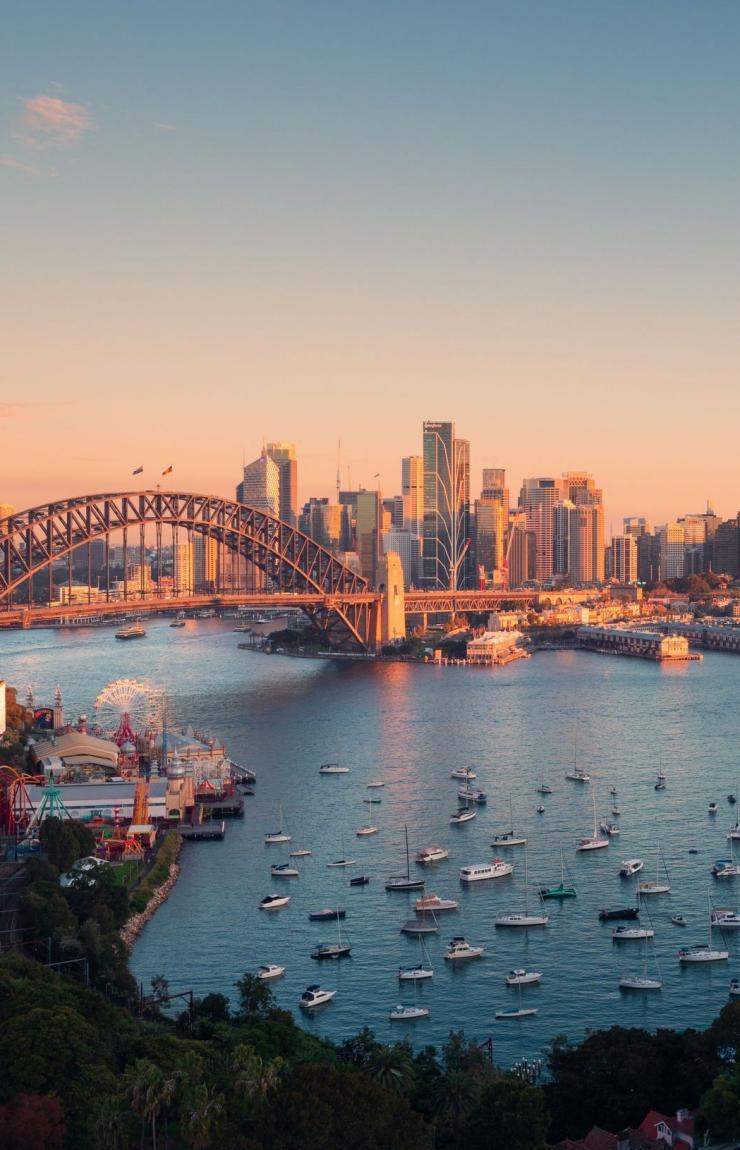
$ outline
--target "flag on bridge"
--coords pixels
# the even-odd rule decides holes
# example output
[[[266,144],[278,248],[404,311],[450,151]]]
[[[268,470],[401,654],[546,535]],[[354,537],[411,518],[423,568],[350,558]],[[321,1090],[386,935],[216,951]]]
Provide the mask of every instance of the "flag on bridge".
[[[143,466],[141,466],[134,470],[132,474],[135,476],[142,473],[144,469],[143,470]]]
[[[162,472],[162,476],[165,476],[169,474],[173,471],[173,467],[171,464],[169,467]]]

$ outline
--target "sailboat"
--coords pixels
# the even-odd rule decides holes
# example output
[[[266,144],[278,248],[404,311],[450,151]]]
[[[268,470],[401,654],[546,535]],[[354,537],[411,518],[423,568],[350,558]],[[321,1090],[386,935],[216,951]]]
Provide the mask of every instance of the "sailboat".
[[[319,960],[330,959],[338,959],[351,956],[351,947],[348,942],[342,942],[340,916],[337,916],[337,927],[338,937],[336,943],[324,944],[318,944],[315,950],[311,954],[311,958]]]
[[[265,844],[269,844],[287,842],[291,842],[291,837],[284,828],[282,806],[280,803],[279,808],[279,830],[265,833],[264,838]]]
[[[526,1008],[522,1007],[522,982],[517,980],[516,984],[518,992],[519,1006],[516,1010],[499,1010],[495,1012],[495,1018],[498,1020],[516,1019],[537,1014],[537,1008]]]
[[[550,887],[544,888],[540,888],[540,895],[541,899],[560,899],[576,897],[576,891],[575,887],[565,884],[564,877],[564,864],[562,844],[560,846],[561,874],[561,880],[560,884]]]
[[[416,966],[399,968],[398,975],[399,981],[417,981],[431,979],[434,973],[430,957],[422,936],[419,936],[420,948],[420,961]]]
[[[621,926],[612,931],[612,942],[630,941],[650,938],[654,938],[654,929],[651,927],[645,927],[640,925],[635,927]],[[630,917],[639,918],[640,906],[640,889],[638,883],[637,890],[637,901],[638,905],[635,911],[630,914]],[[625,915],[629,912],[625,911]]]
[[[326,864],[329,868],[345,867],[355,865],[357,860],[353,859],[347,859],[344,842],[344,835],[342,835],[342,857]]]
[[[587,783],[590,782],[590,775],[577,766],[577,740],[574,740],[574,757],[573,766],[570,770],[566,772],[565,777],[568,779],[583,783]]]
[[[525,912],[499,916],[494,921],[494,925],[498,927],[522,927],[547,926],[550,916],[543,914],[530,914],[528,903],[528,853],[525,845]]]
[[[671,886],[669,882],[660,880],[660,864],[662,857],[659,846],[656,861],[656,880],[639,882],[637,887],[639,895],[656,895],[670,892]]]
[[[410,891],[423,889],[425,885],[425,880],[416,878],[411,879],[410,874],[410,865],[407,824],[405,827],[405,838],[406,860],[407,864],[406,873],[402,875],[390,875],[385,884],[386,891]]]
[[[492,848],[509,847],[520,845],[525,845],[527,841],[526,837],[515,834],[513,826],[513,813],[512,798],[510,793],[509,799],[510,815],[510,830],[495,836],[491,844]]]
[[[610,841],[609,837],[604,838],[599,837],[596,810],[595,791],[592,792],[593,806],[593,835],[589,838],[584,838],[580,840],[576,847],[576,851],[589,851],[608,847]]]
[[[690,947],[679,949],[678,954],[680,963],[692,963],[721,961],[729,959],[729,951],[712,947],[712,926],[711,901],[708,894],[709,910],[708,935],[708,944],[700,944]]]
[[[626,974],[621,977],[619,983],[619,988],[624,989],[642,991],[647,991],[660,990],[663,984],[656,958],[655,963],[658,977],[649,977],[647,971],[647,939],[644,944],[643,955],[643,969],[642,974]]]
[[[552,788],[545,782],[544,771],[540,777],[539,783],[536,789],[539,794],[545,795],[552,794]]]

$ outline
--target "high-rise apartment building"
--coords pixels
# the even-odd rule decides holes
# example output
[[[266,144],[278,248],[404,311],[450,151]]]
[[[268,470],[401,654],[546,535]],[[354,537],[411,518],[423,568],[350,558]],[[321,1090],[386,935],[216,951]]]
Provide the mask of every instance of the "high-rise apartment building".
[[[403,527],[414,535],[421,536],[423,531],[424,501],[424,459],[420,456],[411,456],[401,459],[402,475]]]
[[[455,440],[455,431],[453,422],[427,421],[423,426],[424,503],[422,584],[428,588],[450,589],[463,587],[469,584],[471,563],[468,553],[470,549],[470,469],[468,440]]]
[[[685,544],[684,527],[677,522],[671,522],[658,527],[657,534],[659,553],[659,579],[681,578],[684,574]]]
[[[243,481],[237,486],[236,495],[237,501],[275,516],[280,516],[280,468],[264,449],[258,459],[243,468]]]
[[[632,535],[615,536],[612,540],[611,549],[611,573],[618,583],[627,585],[638,581],[638,552],[636,540]]]
[[[219,545],[216,539],[194,532],[192,543],[193,587],[196,592],[208,592],[217,590],[219,551]]]
[[[554,569],[554,510],[556,505],[569,495],[561,480],[549,477],[524,478],[520,496],[520,507],[526,518],[526,530],[534,534],[535,546],[535,579],[541,582],[549,580],[553,577]]]
[[[288,443],[267,443],[267,454],[277,465],[279,469],[279,489],[280,493],[279,516],[282,520],[292,526],[296,526],[298,517],[297,466],[297,458],[295,445]]]

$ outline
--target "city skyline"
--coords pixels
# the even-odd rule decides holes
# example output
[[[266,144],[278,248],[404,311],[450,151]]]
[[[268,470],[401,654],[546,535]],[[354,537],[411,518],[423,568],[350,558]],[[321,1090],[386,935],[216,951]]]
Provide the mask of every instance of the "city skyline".
[[[381,4],[365,7],[224,5],[217,21],[192,5],[132,6],[118,15],[79,0],[62,8],[49,2],[10,11],[0,81],[0,167],[6,227],[2,389],[2,499],[21,507],[85,490],[120,490],[141,463],[151,479],[170,464],[182,488],[227,493],[240,460],[264,440],[296,443],[302,460],[301,499],[332,491],[342,441],[342,485],[400,490],[398,460],[421,451],[417,427],[424,415],[449,418],[471,443],[471,471],[503,466],[513,480],[578,467],[597,475],[608,497],[605,529],[633,513],[661,522],[711,501],[722,517],[738,512],[734,430],[740,345],[733,304],[740,288],[736,207],[740,178],[735,143],[740,94],[734,81],[740,13],[730,2],[713,5],[712,20],[688,4],[572,6],[464,3],[462,7]]]

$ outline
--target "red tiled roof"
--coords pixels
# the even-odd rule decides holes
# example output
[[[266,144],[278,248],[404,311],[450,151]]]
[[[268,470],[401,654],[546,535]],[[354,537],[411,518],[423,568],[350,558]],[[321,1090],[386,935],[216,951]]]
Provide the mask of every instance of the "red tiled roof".
[[[584,1138],[583,1141],[588,1150],[617,1150],[618,1142],[617,1136],[596,1126],[594,1126]]]

